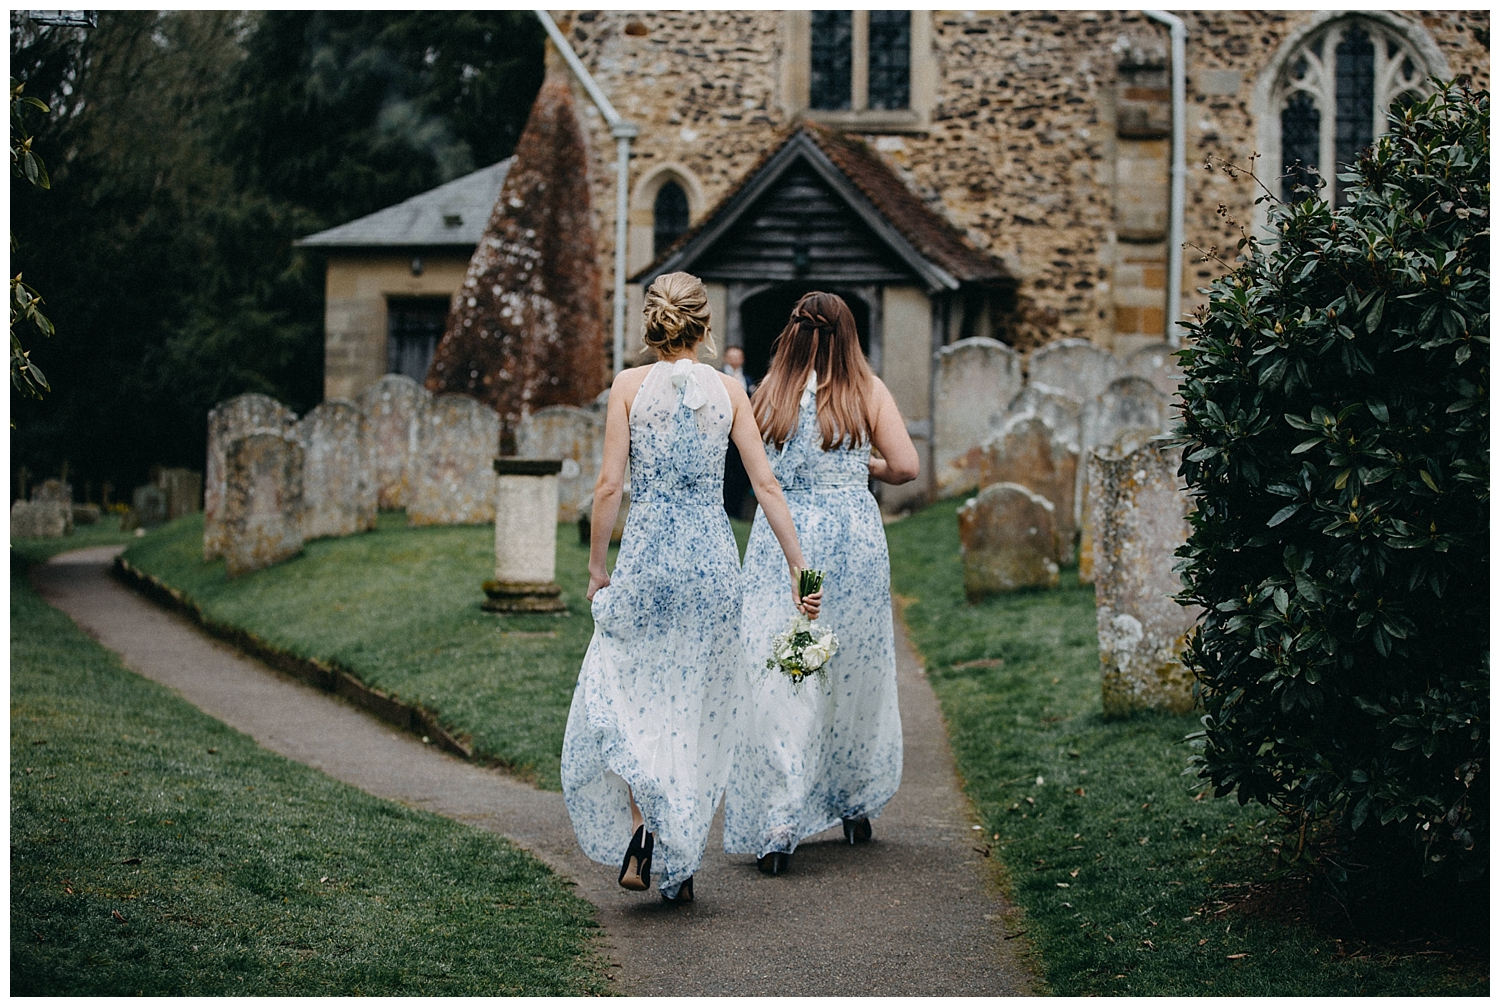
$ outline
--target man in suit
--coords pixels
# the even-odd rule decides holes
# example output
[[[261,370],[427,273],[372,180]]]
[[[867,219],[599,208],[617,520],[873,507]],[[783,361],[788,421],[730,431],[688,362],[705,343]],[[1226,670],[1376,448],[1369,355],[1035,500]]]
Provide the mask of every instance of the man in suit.
[[[734,518],[743,518],[747,509],[747,499],[750,495],[750,482],[737,449],[731,440],[726,457],[724,484],[724,504],[727,514]],[[736,379],[750,391],[746,376],[743,369],[745,357],[742,347],[730,346],[725,348],[722,371]],[[749,508],[753,515],[753,496]]]

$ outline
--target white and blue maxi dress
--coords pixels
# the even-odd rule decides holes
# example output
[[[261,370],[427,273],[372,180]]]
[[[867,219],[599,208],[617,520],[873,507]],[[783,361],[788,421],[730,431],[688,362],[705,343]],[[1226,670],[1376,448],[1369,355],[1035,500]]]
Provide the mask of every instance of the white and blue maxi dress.
[[[594,861],[620,864],[631,837],[628,793],[632,793],[655,842],[652,871],[661,893],[671,898],[700,865],[711,821],[726,786],[735,739],[735,719],[746,699],[740,635],[741,577],[738,552],[723,505],[722,482],[733,413],[727,391],[711,366],[683,361],[653,365],[630,409],[630,508],[610,586],[598,590],[591,605],[596,628],[581,668],[565,731],[560,772],[567,808],[582,850]]]
[[[750,699],[725,799],[725,851],[733,853],[793,852],[800,841],[839,824],[841,818],[876,817],[900,786],[903,750],[897,690],[887,542],[878,506],[868,487],[869,443],[824,449],[817,416],[814,374],[802,396],[797,430],[779,453],[772,451],[772,467],[783,489],[807,564],[826,573],[819,625],[834,631],[840,647],[821,675],[812,675],[795,688],[782,673],[765,668],[773,638],[794,615],[786,563],[762,512],[757,514],[744,561],[743,631]]]

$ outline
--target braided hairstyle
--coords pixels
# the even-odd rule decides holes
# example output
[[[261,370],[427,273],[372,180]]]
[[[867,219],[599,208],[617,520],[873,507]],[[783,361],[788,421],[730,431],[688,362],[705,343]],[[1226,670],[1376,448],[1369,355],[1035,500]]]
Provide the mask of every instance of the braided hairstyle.
[[[703,342],[711,354],[714,350],[711,335],[709,302],[706,289],[700,279],[686,272],[674,272],[659,276],[647,290],[643,312],[644,320],[643,341],[661,357],[677,356]]]
[[[774,343],[771,363],[752,400],[756,422],[764,439],[779,448],[796,432],[802,393],[810,372],[817,371],[817,413],[824,451],[845,442],[855,446],[868,441],[872,427],[867,413],[873,375],[859,343],[855,320],[846,302],[836,294],[814,291],[803,296],[795,305],[785,328]]]

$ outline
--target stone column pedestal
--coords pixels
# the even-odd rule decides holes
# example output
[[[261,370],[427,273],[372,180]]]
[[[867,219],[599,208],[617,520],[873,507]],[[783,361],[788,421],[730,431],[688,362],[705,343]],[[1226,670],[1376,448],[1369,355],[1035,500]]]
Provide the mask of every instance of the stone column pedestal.
[[[563,466],[561,460],[504,457],[495,459],[494,469],[498,476],[495,528],[495,579],[482,585],[487,597],[481,606],[488,611],[504,613],[566,612],[555,577],[558,500],[558,476]]]

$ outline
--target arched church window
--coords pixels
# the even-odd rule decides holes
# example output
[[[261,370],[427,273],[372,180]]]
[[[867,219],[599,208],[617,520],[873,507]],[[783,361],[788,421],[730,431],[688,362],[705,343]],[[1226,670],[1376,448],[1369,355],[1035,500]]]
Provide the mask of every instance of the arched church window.
[[[689,229],[690,217],[689,201],[682,186],[675,181],[669,180],[662,184],[656,194],[653,205],[653,258],[658,257],[682,234]]]
[[[1296,189],[1312,184],[1314,171],[1328,183],[1327,195],[1337,204],[1344,199],[1343,185],[1337,178],[1375,138],[1386,132],[1388,110],[1412,100],[1427,89],[1424,82],[1429,70],[1415,48],[1392,27],[1366,18],[1338,19],[1313,34],[1288,58],[1278,80],[1274,106],[1280,117],[1280,151],[1282,199],[1290,202],[1307,196]]]

